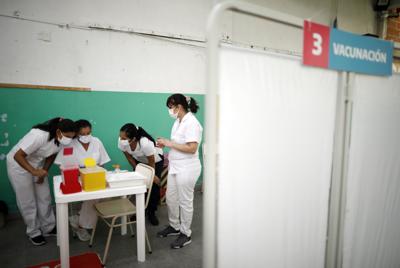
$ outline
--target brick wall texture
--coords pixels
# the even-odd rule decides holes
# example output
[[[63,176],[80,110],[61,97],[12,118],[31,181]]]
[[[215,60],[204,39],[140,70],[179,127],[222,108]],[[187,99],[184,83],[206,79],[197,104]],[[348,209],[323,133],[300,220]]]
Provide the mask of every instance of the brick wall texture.
[[[396,42],[400,42],[400,16],[396,17],[392,17],[388,18],[387,25],[387,34],[386,38],[387,40],[391,40]],[[400,8],[394,8],[396,9],[389,10],[389,14],[400,14]]]

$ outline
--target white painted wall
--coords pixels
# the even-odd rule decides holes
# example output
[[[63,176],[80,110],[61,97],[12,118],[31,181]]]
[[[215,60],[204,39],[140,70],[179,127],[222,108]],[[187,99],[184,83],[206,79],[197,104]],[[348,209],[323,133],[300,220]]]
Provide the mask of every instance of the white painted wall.
[[[13,83],[90,87],[95,90],[130,91],[163,92],[173,91],[199,93],[204,92],[205,56],[203,48],[174,43],[152,38],[123,33],[94,30],[67,29],[52,25],[10,18],[0,17],[0,45],[1,49],[0,82]],[[24,1],[2,0],[0,4],[0,14],[12,15],[17,11],[20,18],[27,18],[37,20],[86,26],[93,25],[111,26],[122,29],[144,29],[164,33],[172,33],[200,38],[204,37],[204,27],[211,2],[207,1],[187,0],[160,1],[122,0],[108,1],[104,0],[90,1],[58,1],[48,0]],[[51,36],[49,41],[38,40],[39,35]]]
[[[338,9],[338,14],[339,28],[348,31],[361,34],[369,33],[373,33],[377,34],[378,30],[377,29],[376,19],[376,15],[372,8],[375,1],[371,0],[355,0],[349,1],[343,0],[339,0]]]
[[[190,45],[119,32],[77,29],[0,16],[0,82],[13,83],[89,87],[95,90],[159,92],[182,92],[205,93],[205,55],[204,44],[200,43]],[[0,0],[0,15],[16,16],[20,18],[79,26],[99,26],[125,30],[145,31],[187,37],[199,40],[205,40],[205,27],[208,14],[216,0],[115,0],[111,2],[106,0],[67,1],[55,0]],[[246,0],[253,3],[328,25],[337,14],[340,28],[358,33],[375,32],[374,14],[372,10],[371,0],[357,0],[351,1],[337,0]],[[224,33],[236,42],[300,52],[302,48],[302,31],[241,15],[227,14],[223,28]]]
[[[338,28],[342,30],[348,31],[359,34],[372,33],[376,33],[376,29],[375,14],[373,10],[372,0],[300,0],[244,0],[244,1],[282,12],[287,13],[300,18],[327,25],[331,25],[336,16],[338,19]],[[302,30],[297,29],[245,15],[236,14],[227,19],[232,21],[231,28],[225,27],[226,34],[231,36],[233,40],[243,43],[251,43],[257,46],[264,46],[269,48],[286,50],[301,53],[302,49]]]

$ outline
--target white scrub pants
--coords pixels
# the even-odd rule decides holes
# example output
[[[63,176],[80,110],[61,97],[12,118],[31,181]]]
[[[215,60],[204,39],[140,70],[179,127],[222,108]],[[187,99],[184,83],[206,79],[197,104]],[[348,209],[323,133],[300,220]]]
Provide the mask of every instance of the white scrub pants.
[[[55,226],[55,216],[51,204],[51,198],[48,180],[47,176],[44,180],[42,184],[35,183],[37,178],[33,176],[28,172],[19,168],[10,168],[12,165],[10,165],[7,160],[7,170],[9,179],[16,194],[17,205],[26,225],[27,225],[26,233],[29,237],[33,237],[50,232]]]
[[[201,169],[200,164],[198,167],[189,169],[175,174],[169,174],[166,195],[166,201],[168,209],[168,213],[169,221],[170,226],[184,234],[190,237],[191,235],[191,228],[190,230],[193,214],[193,205],[194,189],[196,182],[200,175]]]
[[[79,212],[79,226],[86,229],[92,229],[94,226],[97,220],[97,216],[96,211],[94,208],[94,204],[98,203],[100,201],[96,200],[89,200],[82,202],[81,209]]]

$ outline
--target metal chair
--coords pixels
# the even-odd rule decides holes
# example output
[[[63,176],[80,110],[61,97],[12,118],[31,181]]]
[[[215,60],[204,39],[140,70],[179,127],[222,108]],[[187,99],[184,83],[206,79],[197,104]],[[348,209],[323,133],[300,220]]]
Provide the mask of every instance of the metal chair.
[[[105,249],[102,261],[103,265],[105,265],[107,257],[113,230],[116,227],[121,227],[125,223],[119,223],[115,222],[120,218],[122,222],[122,217],[128,217],[126,224],[129,225],[133,237],[133,230],[131,225],[137,222],[134,220],[130,220],[130,216],[135,215],[136,213],[136,208],[134,204],[127,198],[121,198],[119,199],[112,200],[96,203],[94,207],[97,213],[98,218],[97,219],[101,218],[109,227],[109,231]],[[149,201],[155,173],[153,168],[145,164],[139,163],[136,167],[135,171],[146,177],[147,197],[145,201],[145,208],[147,208]],[[89,248],[92,246],[97,224],[97,220],[92,232],[91,237],[89,244]],[[145,231],[146,243],[148,247],[148,251],[151,255],[152,249],[148,238],[147,231]]]

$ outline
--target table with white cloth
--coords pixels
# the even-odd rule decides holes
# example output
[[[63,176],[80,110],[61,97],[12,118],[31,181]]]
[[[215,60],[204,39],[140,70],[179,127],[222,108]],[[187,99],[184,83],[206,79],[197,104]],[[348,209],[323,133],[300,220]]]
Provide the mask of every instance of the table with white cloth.
[[[136,199],[137,235],[137,254],[139,262],[145,262],[145,206],[144,202],[146,190],[146,186],[144,185],[119,188],[108,188],[102,190],[86,192],[82,190],[81,192],[69,194],[63,194],[60,189],[60,184],[62,180],[61,176],[54,176],[54,191],[56,207],[57,225],[57,243],[60,248],[60,259],[62,268],[69,268],[69,244],[68,203],[89,200],[107,198],[120,196],[135,195]],[[121,226],[121,233],[126,235],[126,225]]]

